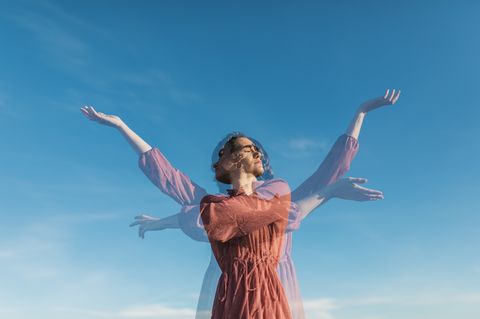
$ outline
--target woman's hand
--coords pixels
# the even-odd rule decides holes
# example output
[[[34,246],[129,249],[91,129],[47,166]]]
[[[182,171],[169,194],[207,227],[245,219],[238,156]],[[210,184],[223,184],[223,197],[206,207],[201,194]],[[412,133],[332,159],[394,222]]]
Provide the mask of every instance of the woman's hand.
[[[367,101],[360,105],[358,112],[367,113],[375,109],[382,107],[382,106],[391,105],[395,104],[399,98],[401,91],[396,92],[394,88],[390,94],[390,89],[387,89],[386,93],[382,96]]]
[[[85,116],[89,119],[93,121],[97,122],[101,124],[117,128],[121,126],[123,122],[118,116],[105,114],[101,112],[97,112],[93,107],[89,106],[85,106],[80,109]]]
[[[335,197],[348,200],[361,201],[372,201],[379,200],[383,199],[383,191],[375,190],[360,186],[359,184],[363,184],[367,182],[367,179],[363,178],[358,178],[348,177],[346,178],[342,178],[326,187],[328,188],[327,193],[329,198]]]
[[[167,228],[167,224],[166,226],[162,221],[162,219],[143,214],[137,216],[135,216],[135,220],[137,220],[130,224],[130,228],[134,226],[139,225],[138,231],[139,235],[144,240],[145,232],[153,230],[162,230]]]

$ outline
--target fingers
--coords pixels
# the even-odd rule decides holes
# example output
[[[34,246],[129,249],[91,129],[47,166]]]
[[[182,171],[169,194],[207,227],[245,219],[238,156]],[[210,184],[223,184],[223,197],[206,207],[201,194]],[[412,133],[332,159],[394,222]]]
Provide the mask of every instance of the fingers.
[[[139,215],[138,215],[134,217],[135,219],[140,220],[156,220],[160,219],[149,215],[143,214]]]
[[[97,113],[95,109],[91,106],[90,107],[90,108],[93,113],[93,114],[97,115]]]
[[[362,184],[366,183],[369,181],[365,178],[359,178],[349,177],[349,181],[353,183]]]
[[[367,188],[365,187],[359,186],[356,188],[358,192],[360,192],[364,194],[371,195],[382,195],[383,197],[383,192],[381,191]]]
[[[96,120],[100,119],[100,118],[99,114],[95,111],[93,107],[89,106],[85,106],[81,108],[82,113],[86,116],[91,120]]]
[[[397,95],[393,98],[392,103],[393,104],[395,104],[399,98],[401,92],[400,89],[397,93]]]
[[[137,220],[133,222],[128,226],[132,227],[138,225],[144,224],[147,220],[146,215],[138,215],[133,218]]]
[[[378,196],[382,198],[383,198],[383,192],[379,190],[371,189],[363,186],[357,185],[359,184],[363,184],[369,181],[365,178],[364,178],[347,177],[348,181],[352,183],[354,187],[355,191],[363,196],[372,196],[376,197]]]
[[[81,111],[87,118],[92,119],[93,119],[93,118],[89,111],[88,106],[83,106],[85,107],[80,108]]]
[[[399,89],[397,93],[395,89],[392,90],[392,91],[390,95],[390,89],[387,89],[387,90],[384,96],[384,99],[387,100],[389,104],[395,104],[397,101],[400,95],[400,94],[401,91]]]
[[[375,201],[384,199],[383,195],[363,195],[357,198],[358,201]]]
[[[394,96],[395,96],[396,91],[397,90],[393,89],[391,94],[389,98],[389,102],[391,102],[392,101]]]
[[[89,112],[90,116],[92,116],[94,118],[100,118],[98,111],[97,113],[96,111],[92,106],[88,106],[87,108]]]
[[[361,201],[373,201],[385,199],[382,191],[371,189],[357,185],[355,188],[357,195],[356,200]]]
[[[89,112],[83,109],[81,109],[82,113],[89,119],[93,119],[89,113],[87,113]]]

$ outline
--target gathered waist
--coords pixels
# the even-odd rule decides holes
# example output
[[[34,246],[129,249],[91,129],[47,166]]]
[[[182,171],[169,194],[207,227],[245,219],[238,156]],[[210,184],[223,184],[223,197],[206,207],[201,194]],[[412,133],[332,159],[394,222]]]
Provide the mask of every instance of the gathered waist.
[[[275,282],[274,278],[278,279],[276,269],[279,259],[271,254],[256,255],[254,254],[249,254],[241,256],[235,257],[228,260],[224,265],[220,282],[223,282],[223,292],[217,296],[220,302],[224,302],[226,298],[228,289],[230,282],[229,274],[234,275],[236,286],[234,289],[234,294],[235,296],[242,286],[245,292],[249,292],[257,290],[256,283],[253,276],[254,273],[263,269],[272,274],[265,278],[270,291],[275,292]],[[267,271],[271,268],[271,272]],[[279,298],[275,295],[275,299]]]
[[[234,257],[229,260],[226,264],[240,263],[245,264],[270,264],[275,265],[279,263],[279,258],[273,255],[274,254],[267,253],[259,255],[251,253],[248,254]]]

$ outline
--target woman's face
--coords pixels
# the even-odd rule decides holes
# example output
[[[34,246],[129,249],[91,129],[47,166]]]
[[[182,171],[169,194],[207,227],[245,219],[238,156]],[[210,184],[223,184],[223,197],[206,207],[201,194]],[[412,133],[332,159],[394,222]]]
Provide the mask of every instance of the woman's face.
[[[216,179],[222,183],[231,184],[230,176],[233,174],[237,175],[238,173],[243,172],[254,175],[256,177],[261,176],[264,172],[262,161],[262,154],[251,140],[245,137],[240,137],[235,140],[235,147],[231,150],[225,149],[221,151],[221,155],[218,162],[214,164]]]

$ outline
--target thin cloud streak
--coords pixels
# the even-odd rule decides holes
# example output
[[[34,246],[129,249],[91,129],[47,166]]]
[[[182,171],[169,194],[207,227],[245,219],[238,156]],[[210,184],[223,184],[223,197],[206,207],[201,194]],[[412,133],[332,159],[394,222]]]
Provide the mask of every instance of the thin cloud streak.
[[[471,293],[452,295],[447,295],[425,294],[408,296],[382,297],[375,296],[367,297],[341,299],[329,298],[307,299],[303,303],[308,318],[321,319],[336,319],[334,312],[341,310],[358,307],[370,307],[380,306],[403,307],[421,307],[437,305],[458,305],[467,304],[480,305],[480,292],[476,293]]]
[[[158,318],[181,319],[189,319],[195,317],[195,309],[184,307],[178,308],[163,304],[149,304],[147,305],[134,305],[118,310],[109,311],[77,308],[59,307],[55,307],[54,310],[61,312],[66,312],[70,314],[85,315],[95,318]]]
[[[73,67],[78,68],[85,67],[92,54],[90,47],[78,37],[67,31],[67,29],[55,20],[39,13],[28,12],[21,15],[17,14],[13,14],[7,17],[15,23],[31,32],[40,43],[42,50],[52,57],[51,61],[64,67],[69,69]]]
[[[329,144],[326,139],[321,138],[301,137],[291,137],[278,142],[272,144],[272,149],[273,149],[280,153],[281,156],[291,159],[306,158],[320,154],[325,153],[328,149]]]

